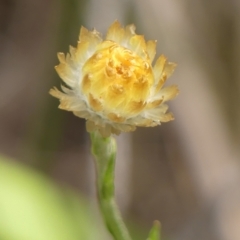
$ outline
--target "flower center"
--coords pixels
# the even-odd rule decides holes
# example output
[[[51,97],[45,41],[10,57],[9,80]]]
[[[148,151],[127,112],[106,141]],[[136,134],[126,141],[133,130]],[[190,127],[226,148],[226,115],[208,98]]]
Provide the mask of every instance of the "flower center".
[[[150,62],[143,59],[137,55],[137,54],[130,50],[120,46],[114,42],[110,41],[103,41],[100,45],[92,57],[87,60],[83,67],[83,79],[81,85],[82,92],[87,96],[89,105],[94,111],[99,112],[109,118],[113,113],[120,118],[130,118],[138,114],[144,108],[154,79]]]

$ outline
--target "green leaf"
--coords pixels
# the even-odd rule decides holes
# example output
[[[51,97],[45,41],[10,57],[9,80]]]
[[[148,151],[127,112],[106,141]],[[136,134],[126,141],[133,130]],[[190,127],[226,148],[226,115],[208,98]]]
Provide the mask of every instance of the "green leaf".
[[[81,239],[88,240],[104,239],[99,232],[98,223],[90,211],[90,209],[85,200],[69,189],[59,189],[49,180],[39,173],[14,162],[6,158],[0,156],[0,240],[77,240]]]
[[[155,221],[153,226],[152,229],[151,229],[148,237],[147,240],[160,240],[160,223],[159,221]]]

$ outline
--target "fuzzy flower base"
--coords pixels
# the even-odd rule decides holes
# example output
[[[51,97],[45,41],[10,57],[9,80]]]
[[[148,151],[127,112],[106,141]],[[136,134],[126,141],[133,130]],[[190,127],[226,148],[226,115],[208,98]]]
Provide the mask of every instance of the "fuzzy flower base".
[[[144,37],[135,33],[135,25],[129,25],[124,28],[122,28],[119,22],[115,21],[110,27],[104,40],[96,30],[90,31],[83,27],[81,29],[78,44],[76,48],[70,46],[70,52],[66,56],[62,53],[58,53],[60,64],[56,66],[56,70],[67,87],[61,86],[63,93],[56,88],[50,89],[50,94],[60,100],[59,108],[64,110],[71,111],[77,116],[87,120],[86,126],[88,132],[99,131],[103,137],[109,137],[111,133],[118,134],[125,132],[133,131],[138,127],[152,127],[173,119],[173,115],[167,112],[168,107],[165,102],[174,98],[178,93],[178,88],[174,85],[163,88],[164,83],[174,70],[175,64],[167,61],[165,56],[161,55],[156,61],[154,67],[152,64],[156,51],[156,41],[145,41]]]

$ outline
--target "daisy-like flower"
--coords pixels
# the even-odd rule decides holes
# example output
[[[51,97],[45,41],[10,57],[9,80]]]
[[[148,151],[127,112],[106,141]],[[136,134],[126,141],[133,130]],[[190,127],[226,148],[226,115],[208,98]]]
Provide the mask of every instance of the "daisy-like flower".
[[[167,61],[166,57],[162,55],[157,59],[155,65],[151,66],[156,53],[156,41],[145,41],[144,36],[135,34],[135,25],[129,25],[124,28],[122,28],[119,22],[115,21],[109,28],[105,39],[102,39],[100,33],[95,30],[89,31],[83,27],[81,29],[78,44],[76,48],[70,46],[70,52],[66,56],[62,53],[58,53],[59,65],[55,67],[58,74],[65,84],[65,86],[61,86],[63,93],[56,88],[50,89],[50,94],[60,100],[59,108],[65,110],[72,111],[76,116],[87,119],[86,126],[88,132],[99,131],[103,137],[108,137],[112,133],[117,134],[133,131],[138,127],[151,127],[159,125],[163,122],[167,122],[173,119],[173,115],[167,112],[168,107],[165,102],[174,98],[178,93],[178,88],[174,85],[163,88],[164,83],[174,70],[176,65]]]

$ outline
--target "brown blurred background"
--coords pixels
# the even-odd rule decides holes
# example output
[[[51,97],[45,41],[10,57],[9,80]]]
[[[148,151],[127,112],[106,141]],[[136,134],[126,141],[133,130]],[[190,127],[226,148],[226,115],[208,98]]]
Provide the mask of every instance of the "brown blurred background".
[[[53,85],[60,86],[60,80],[53,68],[58,62],[55,54],[60,51],[67,52],[70,44],[75,47],[81,24],[90,29],[94,27],[99,31],[105,33],[109,25],[117,18],[123,25],[133,23],[137,26],[137,34],[144,34],[146,39],[158,39],[158,54],[164,53],[170,61],[178,63],[177,70],[169,82],[179,85],[181,93],[169,106],[175,115],[176,121],[151,129],[139,129],[131,134],[122,134],[118,139],[119,145],[116,180],[118,201],[125,218],[144,229],[149,229],[154,219],[161,220],[164,236],[174,240],[240,240],[240,153],[239,149],[240,137],[240,69],[238,65],[240,57],[240,2],[236,0],[183,0],[148,0],[115,1],[109,0],[53,0],[49,1],[31,0],[0,0],[0,152],[14,158],[43,172],[60,184],[67,184],[86,194],[90,199],[95,197],[94,184],[94,172],[89,149],[89,138],[86,133],[84,120],[75,117],[70,113],[57,110],[58,102],[47,93]]]

